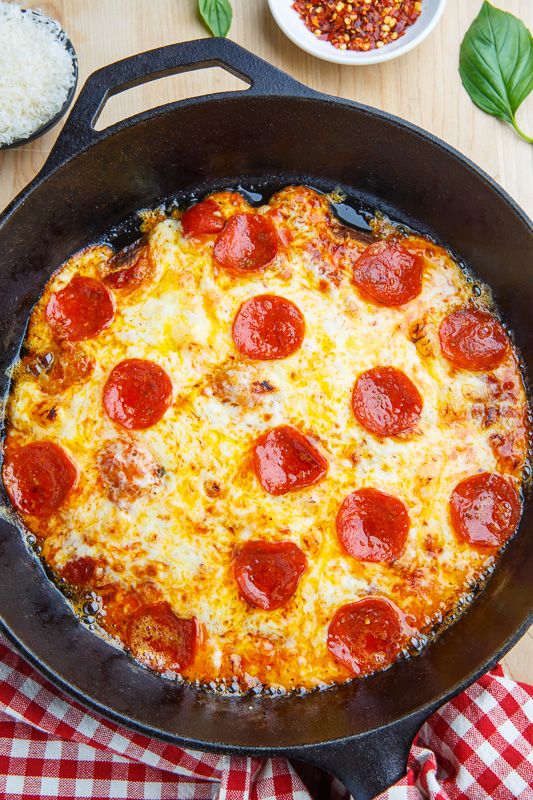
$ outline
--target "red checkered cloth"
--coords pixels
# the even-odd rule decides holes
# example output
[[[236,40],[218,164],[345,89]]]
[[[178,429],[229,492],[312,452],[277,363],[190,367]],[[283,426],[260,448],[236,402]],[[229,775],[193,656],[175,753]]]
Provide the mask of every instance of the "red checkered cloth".
[[[309,800],[313,795],[294,768],[283,758],[265,760],[204,754],[167,744],[127,730],[81,707],[50,684],[19,657],[7,641],[0,637],[0,797],[10,800],[37,798],[106,798],[196,800]],[[533,688],[508,679],[498,667],[435,713],[421,729],[411,750],[407,774],[399,783],[380,796],[379,800],[481,800],[492,797],[496,800],[533,800]],[[314,782],[315,800],[346,800],[347,794],[337,781]]]

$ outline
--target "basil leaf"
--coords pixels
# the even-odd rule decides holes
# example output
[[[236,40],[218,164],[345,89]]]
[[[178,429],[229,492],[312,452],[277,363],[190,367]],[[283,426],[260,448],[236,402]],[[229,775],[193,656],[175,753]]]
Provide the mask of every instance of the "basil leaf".
[[[229,31],[231,25],[233,13],[229,0],[198,0],[198,8],[200,16],[211,33],[215,36],[225,37]]]
[[[510,123],[525,141],[533,141],[518,128],[515,117],[517,109],[533,89],[533,37],[524,24],[516,17],[493,6],[485,0],[479,14],[468,30],[461,44],[459,70],[463,85],[474,103],[485,112]]]

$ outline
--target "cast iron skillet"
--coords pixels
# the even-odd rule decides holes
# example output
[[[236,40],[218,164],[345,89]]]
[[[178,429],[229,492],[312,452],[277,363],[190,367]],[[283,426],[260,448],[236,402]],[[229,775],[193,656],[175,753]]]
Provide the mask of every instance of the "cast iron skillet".
[[[175,45],[138,55],[100,70],[89,78],[44,169],[0,217],[0,259],[3,300],[0,317],[2,391],[8,389],[6,371],[20,344],[28,314],[53,269],[73,252],[134,211],[175,193],[238,185],[285,184],[300,180],[318,186],[350,185],[373,205],[386,209],[454,248],[483,280],[488,282],[515,335],[526,365],[533,371],[533,340],[530,323],[533,304],[533,235],[529,219],[497,185],[456,152],[421,130],[382,112],[312,91],[229,41],[211,39]],[[31,553],[9,515],[0,521],[0,612],[5,632],[31,663],[62,689],[103,714],[147,734],[194,748],[244,754],[280,754],[324,766],[345,782],[356,798],[369,798],[398,778],[405,768],[406,755],[414,735],[431,710],[469,684],[502,656],[525,631],[533,613],[533,505],[526,505],[520,532],[507,548],[492,579],[465,615],[418,657],[362,681],[305,696],[228,698],[166,681],[140,667],[81,625]],[[107,97],[123,89],[168,74],[217,64],[250,82],[249,90],[181,101],[141,114],[100,133],[91,128]]]

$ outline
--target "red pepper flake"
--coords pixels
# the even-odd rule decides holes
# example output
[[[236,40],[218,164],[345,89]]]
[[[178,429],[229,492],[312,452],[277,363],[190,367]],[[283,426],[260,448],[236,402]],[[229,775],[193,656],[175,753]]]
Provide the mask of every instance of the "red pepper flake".
[[[326,0],[311,2],[304,0],[294,0],[293,7],[302,18],[307,28],[322,40],[326,40],[341,50],[367,51],[382,47],[398,39],[405,33],[406,29],[416,21],[421,12],[421,0],[353,0],[349,2],[338,0]]]

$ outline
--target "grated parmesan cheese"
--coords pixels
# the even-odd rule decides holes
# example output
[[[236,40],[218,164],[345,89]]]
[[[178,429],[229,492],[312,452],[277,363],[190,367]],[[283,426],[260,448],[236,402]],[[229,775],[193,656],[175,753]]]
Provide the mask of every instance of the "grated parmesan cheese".
[[[16,4],[0,2],[0,146],[10,144],[19,139],[25,139],[59,113],[75,80],[74,59],[66,48],[66,36],[57,22],[40,14],[23,10]]]

